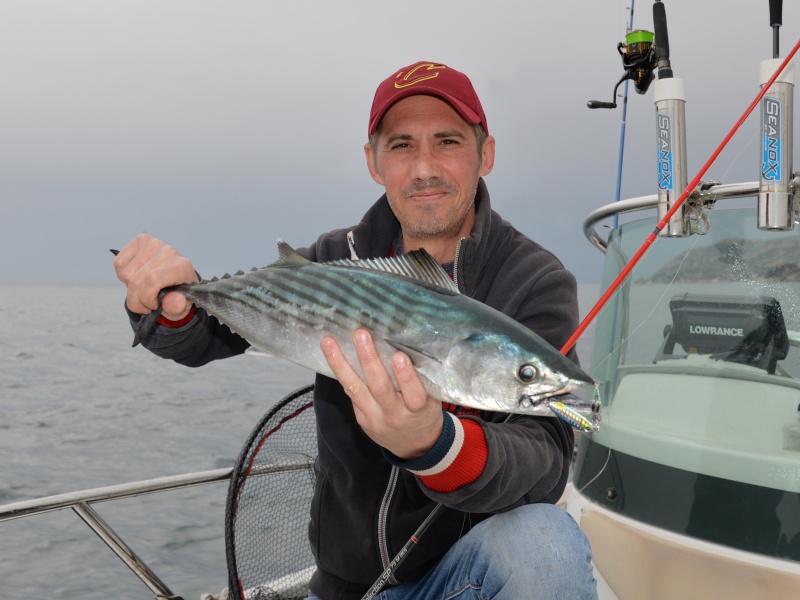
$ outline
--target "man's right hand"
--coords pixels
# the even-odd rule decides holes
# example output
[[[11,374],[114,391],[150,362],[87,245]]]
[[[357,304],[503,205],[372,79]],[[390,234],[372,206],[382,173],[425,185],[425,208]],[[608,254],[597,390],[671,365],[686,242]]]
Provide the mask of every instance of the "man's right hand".
[[[128,243],[113,260],[117,278],[127,286],[126,306],[134,313],[146,314],[158,308],[158,294],[165,287],[198,281],[196,273],[191,262],[167,244],[146,234],[140,234]],[[189,313],[191,305],[180,293],[169,293],[164,298],[162,304],[163,309],[162,314],[165,318],[174,321],[179,321]]]

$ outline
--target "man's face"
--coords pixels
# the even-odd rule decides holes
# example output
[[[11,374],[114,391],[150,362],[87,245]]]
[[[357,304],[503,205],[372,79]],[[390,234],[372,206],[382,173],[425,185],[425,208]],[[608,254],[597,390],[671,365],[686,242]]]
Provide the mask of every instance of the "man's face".
[[[365,148],[369,170],[374,180],[385,187],[389,203],[403,230],[404,237],[419,241],[434,238],[458,238],[469,235],[474,219],[473,205],[478,179],[491,171],[494,159],[494,138],[487,137],[479,153],[473,126],[466,122],[449,104],[433,96],[417,95],[400,100],[389,109],[383,117],[375,150],[368,143]]]

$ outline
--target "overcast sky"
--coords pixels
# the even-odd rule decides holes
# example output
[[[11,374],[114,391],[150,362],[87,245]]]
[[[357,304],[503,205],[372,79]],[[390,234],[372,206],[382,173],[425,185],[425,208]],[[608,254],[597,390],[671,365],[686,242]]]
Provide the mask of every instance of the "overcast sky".
[[[120,247],[141,231],[163,238],[189,257],[204,277],[270,263],[276,258],[275,238],[303,247],[327,229],[352,225],[383,191],[368,175],[363,152],[370,104],[377,84],[400,67],[421,59],[442,62],[469,74],[481,98],[497,148],[496,167],[487,180],[494,207],[521,230],[557,254],[583,283],[600,280],[602,255],[583,238],[582,223],[588,212],[614,200],[621,111],[589,111],[587,99],[610,100],[613,85],[623,73],[615,44],[623,39],[629,3],[619,0],[524,2],[473,0],[334,1],[0,0],[0,283],[36,283],[118,285],[107,248]],[[699,169],[758,91],[758,63],[773,54],[767,0],[666,0],[673,69],[686,82],[690,178]],[[631,90],[622,196],[629,197],[655,193],[655,128],[652,90],[644,97]],[[758,179],[758,152],[755,118],[751,118],[708,175],[729,183]],[[800,38],[800,2],[789,1],[784,8],[781,51],[784,56]],[[652,29],[652,2],[635,2],[634,28]]]

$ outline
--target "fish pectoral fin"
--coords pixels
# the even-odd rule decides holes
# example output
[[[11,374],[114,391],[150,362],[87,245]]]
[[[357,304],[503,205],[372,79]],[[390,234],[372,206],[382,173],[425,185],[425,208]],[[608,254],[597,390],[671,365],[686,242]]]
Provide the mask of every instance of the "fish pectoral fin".
[[[417,364],[418,364],[427,360],[433,360],[439,363],[443,362],[438,357],[421,349],[388,339],[384,339],[388,344],[397,350],[405,353]]]
[[[245,354],[247,355],[259,357],[272,357],[275,355],[271,353],[256,347],[250,346],[245,350]]]

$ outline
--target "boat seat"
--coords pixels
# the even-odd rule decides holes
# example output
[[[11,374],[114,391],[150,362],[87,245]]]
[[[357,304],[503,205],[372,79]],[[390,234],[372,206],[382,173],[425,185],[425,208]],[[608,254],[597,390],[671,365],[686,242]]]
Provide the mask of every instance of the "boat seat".
[[[314,464],[317,455],[316,422],[313,406],[313,385],[308,385],[290,394],[270,409],[250,434],[234,466],[228,492],[225,522],[225,536],[230,600],[300,600],[307,598],[309,581],[315,569],[308,537],[310,507],[315,485]]]

